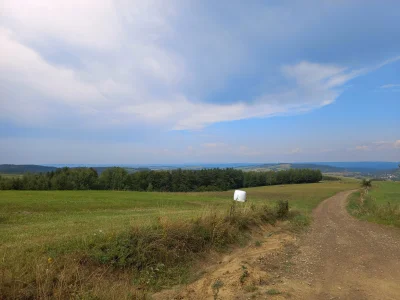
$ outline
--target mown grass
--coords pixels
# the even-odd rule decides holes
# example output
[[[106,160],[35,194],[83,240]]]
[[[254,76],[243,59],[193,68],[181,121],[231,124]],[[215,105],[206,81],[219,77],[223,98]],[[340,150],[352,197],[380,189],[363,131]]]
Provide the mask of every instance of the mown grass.
[[[266,222],[272,223],[278,218],[287,218],[283,212],[286,205],[281,204],[279,209],[272,208],[277,200],[287,200],[291,209],[301,211],[289,214],[295,227],[305,226],[310,221],[305,215],[322,200],[340,191],[354,188],[356,183],[345,181],[313,184],[248,188],[248,202],[232,212],[232,192],[186,193],[164,193],[93,191],[0,191],[0,298],[113,299],[132,299],[145,297],[145,291],[185,282],[190,279],[190,264],[211,249],[221,250],[232,244],[244,242],[251,226]]]
[[[348,208],[349,213],[358,218],[372,222],[399,227],[400,227],[400,182],[391,182],[379,181],[381,182],[372,181],[372,188],[355,192],[350,196],[347,208]]]

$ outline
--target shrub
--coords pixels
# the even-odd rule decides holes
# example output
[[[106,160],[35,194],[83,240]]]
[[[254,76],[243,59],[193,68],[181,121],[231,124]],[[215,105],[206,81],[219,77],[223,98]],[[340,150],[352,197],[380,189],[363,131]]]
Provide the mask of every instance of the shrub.
[[[276,213],[277,217],[281,219],[285,218],[288,216],[289,210],[289,204],[287,200],[280,200],[277,202]]]
[[[280,218],[287,217],[288,205],[286,201],[282,209],[273,210],[265,206],[256,209],[246,204],[240,206],[234,202],[226,215],[210,213],[188,222],[180,221],[171,222],[167,219],[160,218],[157,224],[146,228],[138,227],[115,236],[110,236],[90,245],[86,259],[95,264],[102,264],[111,266],[115,268],[128,268],[133,269],[143,274],[149,273],[154,282],[162,281],[166,271],[174,267],[186,265],[195,258],[211,249],[222,250],[228,246],[239,242],[246,238],[246,233],[251,227],[267,223],[273,223]]]
[[[369,179],[364,179],[366,178],[362,179],[361,183],[361,187],[368,188],[372,187],[372,181]]]

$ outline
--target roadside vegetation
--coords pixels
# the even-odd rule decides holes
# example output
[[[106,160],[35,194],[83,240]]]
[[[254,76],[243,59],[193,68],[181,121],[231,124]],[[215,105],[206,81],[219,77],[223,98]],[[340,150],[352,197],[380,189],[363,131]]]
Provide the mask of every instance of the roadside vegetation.
[[[400,227],[400,182],[378,181],[363,180],[361,184],[362,186],[362,190],[355,192],[350,196],[347,208],[350,214],[358,218],[372,222]]]
[[[159,218],[151,225],[144,226],[136,225],[117,233],[107,234],[101,231],[82,240],[74,240],[61,244],[53,244],[41,249],[34,258],[31,253],[27,253],[29,261],[24,257],[17,257],[25,261],[24,266],[15,267],[16,260],[9,261],[9,256],[2,262],[2,269],[0,294],[5,298],[15,299],[48,298],[57,298],[66,299],[75,296],[79,298],[92,298],[100,297],[104,299],[116,298],[121,299],[126,298],[130,294],[159,289],[163,287],[186,282],[189,278],[190,263],[202,257],[211,250],[221,251],[232,245],[245,242],[252,227],[264,224],[274,224],[278,221],[290,218],[289,210],[284,211],[285,205],[280,205],[276,208],[266,205],[261,206],[232,203],[227,212],[223,213],[210,212],[187,221],[176,220],[172,221],[167,218]],[[129,276],[131,281],[130,287],[116,295],[114,289],[101,289],[101,286],[110,286],[106,280],[111,280],[114,275],[116,282],[120,276]]]

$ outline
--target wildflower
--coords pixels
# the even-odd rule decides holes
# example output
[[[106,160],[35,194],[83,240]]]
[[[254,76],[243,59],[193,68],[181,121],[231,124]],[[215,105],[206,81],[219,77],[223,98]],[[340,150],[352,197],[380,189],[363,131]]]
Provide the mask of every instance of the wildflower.
[[[49,257],[48,260],[47,260],[50,265],[53,261],[53,258]]]

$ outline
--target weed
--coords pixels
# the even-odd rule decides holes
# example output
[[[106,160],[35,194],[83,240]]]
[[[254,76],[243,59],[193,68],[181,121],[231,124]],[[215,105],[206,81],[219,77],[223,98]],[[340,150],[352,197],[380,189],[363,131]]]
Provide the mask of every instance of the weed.
[[[249,276],[249,273],[246,266],[243,265],[241,266],[242,270],[242,275],[241,273],[240,280],[241,284],[243,284],[248,276]]]
[[[257,291],[259,289],[254,285],[248,285],[244,287],[244,291],[248,293]]]
[[[256,242],[255,240],[255,245],[256,247],[260,247],[262,244],[258,239]]]
[[[212,286],[214,300],[217,300],[218,298],[219,289],[223,286],[223,282],[222,281],[218,279],[219,280],[216,280]]]
[[[291,231],[296,232],[300,232],[309,226],[311,222],[310,216],[303,214],[298,211],[290,211],[289,216],[290,223],[289,228]]]
[[[276,213],[278,218],[282,219],[287,217],[289,212],[289,202],[286,200],[280,200],[277,202]]]
[[[271,289],[267,290],[266,294],[271,295],[277,295],[281,294],[281,292],[275,289]]]

